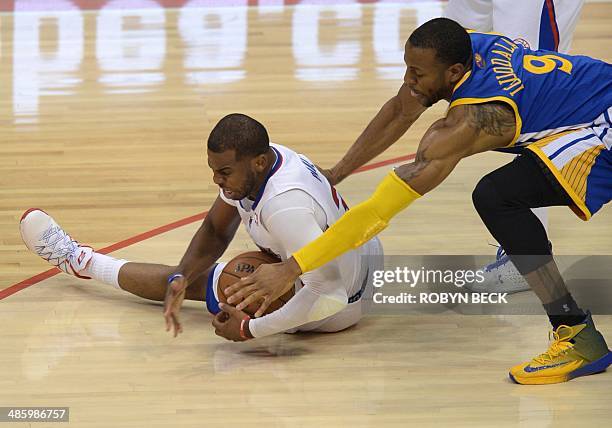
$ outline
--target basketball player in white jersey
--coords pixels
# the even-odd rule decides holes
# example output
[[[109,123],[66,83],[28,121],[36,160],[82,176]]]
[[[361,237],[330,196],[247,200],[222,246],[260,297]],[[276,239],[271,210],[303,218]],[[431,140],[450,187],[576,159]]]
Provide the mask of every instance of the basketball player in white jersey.
[[[349,209],[342,198],[306,157],[280,145],[270,144],[266,130],[259,122],[243,114],[232,114],[223,118],[212,131],[208,140],[208,163],[214,174],[213,180],[220,188],[220,193],[190,244],[179,265],[175,267],[153,264],[133,263],[96,253],[89,247],[77,244],[47,213],[37,209],[28,210],[21,219],[21,234],[28,248],[65,272],[81,278],[92,278],[139,296],[156,301],[166,300],[164,313],[168,330],[173,329],[175,336],[183,330],[178,314],[183,299],[206,301],[207,309],[216,316],[213,322],[217,334],[230,340],[239,341],[285,332],[306,331],[333,332],[345,329],[357,323],[371,302],[372,284],[368,279],[373,271],[382,267],[382,247],[378,239],[374,239],[317,270],[302,276],[295,284],[295,295],[279,310],[252,320],[247,314],[217,300],[217,282],[225,263],[215,263],[230,244],[241,221],[252,239],[263,250],[273,253],[284,260],[297,250],[317,237]]]
[[[493,32],[503,34],[534,50],[541,49],[569,53],[574,31],[585,0],[449,0],[444,13],[446,17],[458,22],[465,28],[483,32]],[[483,269],[485,278],[484,282],[474,284],[467,287],[476,292],[504,292],[513,293],[530,290],[529,286],[500,245],[497,254],[497,260]],[[548,207],[532,209],[547,231],[548,225]]]

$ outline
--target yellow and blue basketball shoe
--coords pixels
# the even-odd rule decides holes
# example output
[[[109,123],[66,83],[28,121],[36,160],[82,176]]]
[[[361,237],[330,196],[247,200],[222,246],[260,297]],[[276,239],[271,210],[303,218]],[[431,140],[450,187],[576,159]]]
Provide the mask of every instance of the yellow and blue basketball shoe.
[[[565,382],[577,377],[604,372],[612,362],[612,354],[600,332],[596,330],[589,311],[585,320],[582,324],[571,326],[562,325],[552,332],[554,340],[547,351],[528,362],[513,367],[510,371],[509,376],[512,381],[521,384],[549,384]]]

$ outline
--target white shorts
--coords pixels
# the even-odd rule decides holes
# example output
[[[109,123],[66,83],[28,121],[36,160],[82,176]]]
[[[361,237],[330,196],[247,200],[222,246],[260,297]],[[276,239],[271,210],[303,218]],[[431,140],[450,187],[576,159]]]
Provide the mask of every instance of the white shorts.
[[[585,0],[450,0],[445,10],[445,16],[458,22],[466,28],[484,32],[493,32],[503,34],[515,40],[522,39],[526,41],[533,50],[540,49],[554,50],[563,53],[569,53],[574,31],[583,5]]]
[[[300,331],[329,332],[335,332],[343,330],[356,324],[368,310],[372,303],[373,287],[372,275],[374,271],[383,269],[384,263],[382,245],[377,237],[367,242],[363,247],[368,255],[363,257],[363,262],[361,267],[363,274],[359,276],[363,278],[362,286],[357,294],[349,297],[349,304],[341,311],[331,316],[318,321],[305,324],[285,332],[288,333],[294,333]],[[216,265],[209,275],[206,296],[206,303],[208,311],[213,315],[219,312],[217,287],[219,277],[226,263],[222,262]]]

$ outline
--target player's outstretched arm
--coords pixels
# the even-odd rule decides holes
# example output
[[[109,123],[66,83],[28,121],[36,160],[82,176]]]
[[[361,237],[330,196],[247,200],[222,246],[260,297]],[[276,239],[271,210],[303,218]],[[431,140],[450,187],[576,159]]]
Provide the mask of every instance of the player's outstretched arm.
[[[350,210],[321,236],[297,252],[293,253],[293,257],[285,262],[284,275],[297,274],[315,269],[344,253],[361,245],[387,227],[391,218],[404,209],[417,198],[438,186],[452,171],[461,159],[476,153],[506,146],[514,139],[516,130],[514,114],[508,105],[498,103],[486,103],[475,105],[467,105],[455,107],[450,110],[447,117],[436,122],[430,127],[420,142],[415,161],[399,167],[382,181],[374,193],[369,199]],[[282,279],[281,272],[276,273]]]
[[[164,315],[166,322],[166,331],[172,329],[175,336],[182,331],[179,315],[180,308],[188,285],[209,268],[223,253],[229,245],[235,234],[240,222],[240,218],[236,208],[226,203],[219,196],[215,201],[204,221],[192,239],[181,261],[171,279],[167,289],[164,304]]]
[[[341,160],[332,169],[322,171],[334,186],[357,169],[383,152],[400,138],[418,118],[426,108],[421,105],[410,93],[408,87],[404,84],[400,89],[397,95],[387,101],[350,148]]]

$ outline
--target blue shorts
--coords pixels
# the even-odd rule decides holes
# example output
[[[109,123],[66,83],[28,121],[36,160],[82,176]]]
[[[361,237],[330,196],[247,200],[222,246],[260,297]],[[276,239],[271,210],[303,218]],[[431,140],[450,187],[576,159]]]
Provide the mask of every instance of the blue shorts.
[[[219,307],[219,302],[215,296],[214,288],[215,284],[215,279],[214,281],[215,273],[219,265],[217,262],[212,268],[209,273],[207,281],[206,296],[206,305],[208,310],[211,314],[215,315],[221,311]]]

